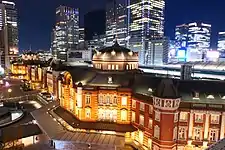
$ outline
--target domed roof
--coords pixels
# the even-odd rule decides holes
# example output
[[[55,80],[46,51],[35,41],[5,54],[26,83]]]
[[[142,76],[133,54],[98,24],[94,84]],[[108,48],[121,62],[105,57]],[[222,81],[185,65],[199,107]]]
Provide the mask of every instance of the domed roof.
[[[114,51],[115,52],[128,52],[126,53],[131,52],[133,52],[131,50],[126,48],[119,45],[117,41],[116,40],[115,44],[109,47],[107,47],[103,49],[100,50],[100,52],[105,53],[105,52],[110,53]]]
[[[131,50],[121,46],[117,43],[117,40],[114,45],[109,47],[103,48],[105,49],[102,49],[95,54],[94,53],[93,60],[94,61],[99,61],[99,60],[108,62],[119,61],[138,61],[138,53],[136,53]]]

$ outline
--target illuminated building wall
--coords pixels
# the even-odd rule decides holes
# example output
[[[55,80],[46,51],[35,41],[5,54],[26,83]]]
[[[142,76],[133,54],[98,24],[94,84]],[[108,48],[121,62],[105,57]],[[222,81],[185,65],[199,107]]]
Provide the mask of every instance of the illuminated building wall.
[[[79,10],[77,9],[72,8],[64,6],[61,6],[56,9],[56,21],[55,32],[56,39],[55,37],[56,43],[56,47],[55,51],[57,52],[53,52],[57,59],[61,59],[63,61],[67,61],[67,52],[73,47],[78,44],[79,40]]]
[[[127,31],[128,33],[127,26],[127,9],[125,4],[117,3],[113,1],[111,1],[107,3],[106,12],[106,46],[111,46],[113,45],[115,41],[115,37],[120,45],[126,47],[127,45]]]
[[[2,67],[9,68],[10,68],[10,61],[14,59],[16,56],[17,58],[19,53],[18,46],[18,31],[17,16],[17,12],[16,7],[14,2],[8,1],[3,1],[1,2],[0,11],[1,32],[3,32],[2,36],[4,40],[4,50],[2,55],[5,57],[5,61],[3,65],[5,65]],[[3,48],[2,46],[1,48]]]
[[[164,34],[164,17],[165,1],[163,0],[150,0],[152,1],[146,0],[128,0],[128,22],[129,30],[128,34],[129,40],[129,45],[128,43],[129,48],[137,52],[139,52],[139,63],[144,65],[144,61],[146,50],[150,49],[147,47],[149,46],[148,41],[149,38],[162,38]]]
[[[84,42],[85,36],[85,28],[79,28],[79,42]]]
[[[196,23],[189,23],[188,26],[188,47],[192,48],[196,48],[200,50],[199,51],[205,52],[205,51],[209,50],[210,46],[211,32],[211,25],[209,24],[202,23],[198,23],[194,22]]]
[[[225,32],[219,32],[218,37],[218,42],[217,49],[220,53],[220,58],[225,58]]]
[[[144,63],[146,66],[151,65],[162,65],[168,63],[168,59],[169,45],[169,40],[166,38],[162,38],[164,39],[160,39],[150,40],[149,43],[149,49],[146,51]]]
[[[211,24],[199,23],[194,22],[194,23],[185,24],[176,26],[175,35],[176,42],[178,43],[178,49],[180,48],[184,49],[185,47],[187,51],[187,57],[186,61],[201,61],[204,59],[203,57],[207,50],[208,51],[210,48],[211,30]]]
[[[175,33],[175,38],[178,48],[187,47],[188,39],[188,25],[184,24],[182,25],[180,25],[176,26]]]

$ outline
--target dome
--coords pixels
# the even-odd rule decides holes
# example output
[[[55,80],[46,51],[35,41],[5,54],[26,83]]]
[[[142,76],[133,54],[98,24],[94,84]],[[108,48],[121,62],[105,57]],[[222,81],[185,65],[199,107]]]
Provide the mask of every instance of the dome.
[[[124,65],[132,65],[127,67],[125,66],[128,69],[126,70],[137,69],[138,59],[138,53],[126,48],[119,45],[116,40],[115,45],[108,47],[107,47],[97,52],[93,57],[93,63],[94,67],[98,69],[109,70],[124,70]],[[109,66],[110,65],[112,66]]]

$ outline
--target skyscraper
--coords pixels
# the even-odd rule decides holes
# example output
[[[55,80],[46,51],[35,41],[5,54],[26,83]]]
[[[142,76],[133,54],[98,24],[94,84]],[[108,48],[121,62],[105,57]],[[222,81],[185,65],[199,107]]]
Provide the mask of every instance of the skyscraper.
[[[176,43],[178,43],[178,47],[176,48],[180,49],[181,48],[186,51],[186,57],[185,55],[187,61],[202,61],[204,58],[205,53],[210,49],[211,30],[211,24],[199,23],[193,22],[195,23],[184,24],[176,26],[175,35]]]
[[[162,38],[164,34],[164,18],[165,0],[150,0],[146,1],[140,0],[128,0],[128,19],[129,31],[128,35],[129,39],[129,47],[133,50],[139,52],[139,63],[142,64],[144,63],[145,54],[148,49],[149,43],[148,45],[149,38],[151,39],[158,38]]]
[[[169,42],[168,38],[162,38],[158,39],[153,39],[149,41],[149,47],[148,45],[149,49],[146,51],[145,56],[145,60],[144,58],[145,62],[144,63],[146,66],[151,65],[162,65],[168,63],[168,56],[169,46]]]
[[[177,25],[175,31],[175,37],[176,43],[178,47],[179,48],[183,47],[187,47],[188,39],[188,25],[184,24],[180,25]]]
[[[217,50],[221,52],[225,52],[225,32],[219,32],[218,35],[218,41]]]
[[[67,61],[67,52],[78,44],[79,40],[79,10],[77,9],[72,8],[64,6],[61,6],[56,9],[56,24],[55,28],[56,42],[56,48],[54,53],[55,53],[57,57],[55,58],[60,59],[63,61]]]
[[[116,0],[110,0],[112,1],[108,1],[106,8],[106,45],[109,46],[113,45],[114,43],[115,38],[116,38],[118,43],[122,46],[127,46],[127,35],[128,31],[127,26],[128,28],[127,19],[127,11],[126,4],[124,3],[117,3]]]
[[[189,23],[188,26],[188,47],[198,49],[201,51],[205,51],[209,50],[210,46],[211,32],[211,26],[212,25],[203,23],[199,23],[193,22],[195,23]]]
[[[0,6],[0,24],[1,48],[1,62],[2,67],[6,68],[10,68],[10,61],[14,59],[16,56],[17,58],[19,53],[18,46],[18,31],[17,16],[17,12],[16,7],[14,2],[10,1],[1,1]]]

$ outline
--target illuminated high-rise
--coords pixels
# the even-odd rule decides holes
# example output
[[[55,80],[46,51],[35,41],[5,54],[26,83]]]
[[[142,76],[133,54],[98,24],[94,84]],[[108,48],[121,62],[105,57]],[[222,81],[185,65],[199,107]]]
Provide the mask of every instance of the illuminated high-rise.
[[[225,52],[225,32],[219,32],[218,35],[218,41],[217,50],[221,52]]]
[[[210,46],[211,32],[211,26],[212,25],[203,23],[199,23],[193,22],[195,23],[189,23],[188,26],[188,47],[198,49],[201,51],[205,51],[209,50]]]
[[[55,28],[56,42],[56,48],[54,54],[56,54],[56,58],[61,60],[63,61],[67,61],[67,52],[78,44],[79,40],[79,10],[77,9],[72,8],[64,6],[61,6],[56,9],[56,24]]]
[[[177,25],[175,31],[175,37],[176,43],[178,47],[179,48],[183,47],[187,47],[188,39],[188,25],[184,24],[180,25]]]
[[[129,48],[135,51],[139,52],[139,62],[140,64],[144,64],[145,60],[144,61],[146,51],[150,48],[148,43],[149,39],[154,39],[163,38],[164,34],[164,16],[165,4],[165,0],[128,0],[128,22],[129,30],[128,34],[129,42]]]
[[[195,23],[184,24],[176,26],[175,32],[175,36],[176,42],[178,45],[178,49],[182,48],[181,49],[187,51],[184,53],[186,53],[185,57],[187,58],[186,61],[202,61],[204,60],[204,56],[209,49],[210,49],[211,29],[211,24],[199,23],[193,22]]]
[[[6,68],[10,68],[10,61],[14,59],[16,56],[17,58],[19,53],[18,46],[18,31],[17,16],[17,12],[16,7],[14,2],[10,1],[1,1],[0,6],[0,30],[1,42],[0,46],[1,56],[1,63],[2,67]]]
[[[126,4],[122,3],[117,3],[116,0],[111,0],[113,1],[108,2],[106,8],[106,45],[109,46],[113,45],[115,41],[114,41],[116,37],[118,43],[122,46],[127,46],[127,31],[128,33],[127,26],[127,11]]]

